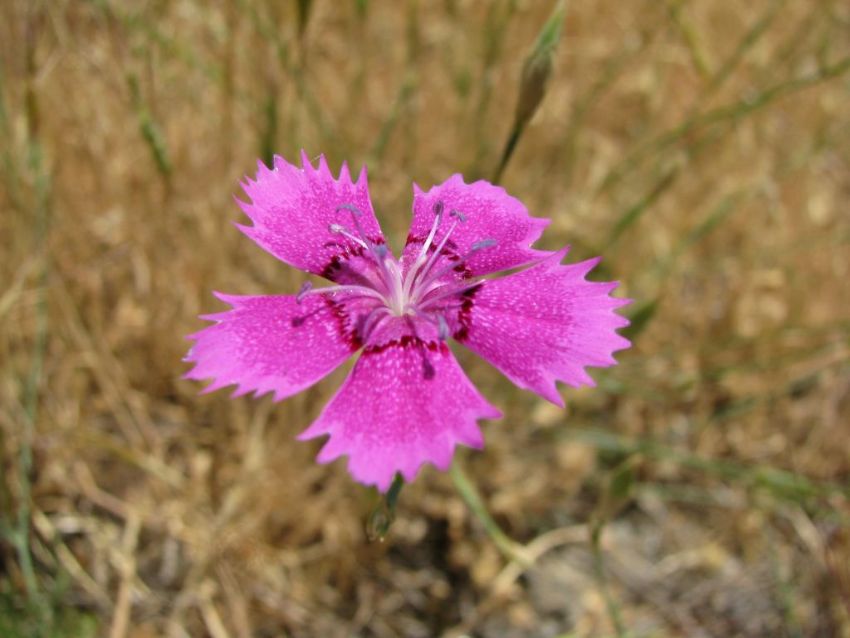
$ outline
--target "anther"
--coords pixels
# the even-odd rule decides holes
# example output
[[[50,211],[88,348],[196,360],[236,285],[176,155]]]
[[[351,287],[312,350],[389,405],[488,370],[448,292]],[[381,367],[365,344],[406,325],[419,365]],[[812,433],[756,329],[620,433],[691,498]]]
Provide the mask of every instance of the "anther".
[[[309,281],[305,281],[302,285],[300,289],[295,298],[296,299],[296,303],[301,304],[305,296],[307,296],[313,287],[312,283]]]
[[[364,217],[364,213],[357,206],[347,203],[338,206],[335,210],[339,211],[344,209],[350,211],[357,231],[362,239],[367,242],[370,243],[366,234],[360,223],[360,217]]]
[[[439,202],[436,202],[433,208],[433,213],[434,211],[435,216],[441,216],[443,212],[444,207],[444,203],[441,201],[437,201]]]
[[[356,217],[363,216],[363,212],[356,206],[349,203],[348,203],[337,206],[336,210],[339,211],[344,209],[349,211]]]
[[[494,239],[486,239],[479,241],[472,244],[470,251],[467,255],[467,257],[476,251],[496,245],[497,241]]]
[[[461,223],[466,222],[467,218],[467,216],[463,213],[457,210],[454,209],[450,211],[450,216],[457,218]]]
[[[446,341],[449,335],[449,327],[443,315],[438,313],[438,336],[441,341]]]
[[[422,359],[423,369],[423,376],[425,380],[432,380],[435,376],[435,369],[425,354],[423,353]]]

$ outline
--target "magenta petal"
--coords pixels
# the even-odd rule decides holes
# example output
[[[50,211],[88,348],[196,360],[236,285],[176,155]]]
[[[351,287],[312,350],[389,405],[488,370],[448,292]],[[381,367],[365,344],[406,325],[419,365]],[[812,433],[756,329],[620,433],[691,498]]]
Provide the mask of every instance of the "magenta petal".
[[[310,386],[325,376],[347,359],[359,346],[345,305],[317,296],[307,296],[300,305],[293,296],[234,296],[217,294],[219,298],[232,306],[231,310],[203,317],[216,323],[188,337],[196,342],[185,359],[196,366],[184,376],[191,379],[212,379],[213,383],[204,390],[208,392],[230,385],[238,385],[234,396],[254,391],[258,396],[270,392],[275,392],[275,400],[281,400]]]
[[[344,455],[349,457],[348,468],[354,478],[363,484],[376,485],[382,492],[388,489],[396,472],[400,472],[406,481],[412,481],[423,464],[429,462],[442,470],[448,469],[456,444],[479,448],[484,444],[476,419],[497,418],[502,414],[482,397],[466,376],[444,343],[424,342],[410,336],[367,347],[344,384],[319,417],[299,438],[309,439],[326,434],[331,435],[317,458],[323,464]]]
[[[558,405],[564,406],[554,381],[558,380],[573,386],[593,385],[593,380],[584,370],[585,366],[606,367],[616,363],[612,353],[630,346],[630,342],[615,332],[629,322],[614,311],[630,301],[609,296],[610,292],[617,286],[616,282],[597,283],[586,281],[585,276],[598,262],[598,258],[567,266],[560,263],[566,253],[566,248],[529,269],[498,279],[486,282],[475,294],[464,325],[455,332],[456,338],[489,361],[520,387],[529,389]]]
[[[413,220],[403,256],[404,264],[411,263],[421,248],[434,222],[436,204],[441,203],[446,217],[435,240],[439,240],[457,217],[452,215],[453,210],[460,213],[465,220],[455,226],[445,249],[453,259],[463,258],[479,242],[493,240],[495,244],[472,255],[466,263],[465,277],[476,276],[496,272],[525,264],[551,254],[530,248],[548,224],[549,220],[531,217],[526,208],[519,200],[511,196],[502,188],[485,181],[477,181],[467,185],[460,174],[456,174],[443,183],[424,193],[414,184]]]
[[[374,266],[363,257],[365,250],[356,242],[329,229],[332,224],[337,224],[360,236],[352,210],[341,206],[352,206],[362,212],[357,219],[365,236],[376,244],[384,244],[385,240],[374,214],[369,195],[365,167],[356,182],[352,181],[347,167],[344,163],[338,179],[333,176],[324,157],[320,155],[318,168],[314,168],[306,154],[302,152],[302,169],[278,156],[274,157],[274,167],[270,169],[260,162],[255,180],[245,179],[243,187],[251,203],[236,200],[254,225],[238,227],[263,248],[281,260],[302,270],[338,281],[353,281],[352,274],[361,273]]]

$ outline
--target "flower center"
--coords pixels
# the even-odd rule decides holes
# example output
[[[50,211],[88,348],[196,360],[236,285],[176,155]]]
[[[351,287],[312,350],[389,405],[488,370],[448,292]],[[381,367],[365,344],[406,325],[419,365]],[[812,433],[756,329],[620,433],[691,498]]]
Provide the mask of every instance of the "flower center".
[[[449,257],[444,250],[450,237],[458,225],[466,221],[465,215],[455,209],[447,213],[452,222],[438,240],[437,236],[445,218],[443,201],[434,206],[434,220],[427,236],[411,265],[405,270],[383,244],[376,243],[367,236],[360,222],[363,212],[352,204],[343,204],[336,210],[348,210],[352,216],[354,229],[335,223],[329,225],[329,232],[344,237],[362,249],[362,256],[372,262],[372,268],[362,274],[366,284],[343,284],[313,289],[311,282],[305,282],[295,299],[300,302],[306,295],[347,293],[352,297],[372,298],[380,303],[358,321],[358,330],[363,338],[387,317],[418,317],[436,325],[441,339],[448,338],[449,328],[444,314],[453,299],[460,296],[481,282],[446,278],[453,270],[459,269],[478,251],[495,245],[497,241],[490,239],[475,242],[465,254]]]

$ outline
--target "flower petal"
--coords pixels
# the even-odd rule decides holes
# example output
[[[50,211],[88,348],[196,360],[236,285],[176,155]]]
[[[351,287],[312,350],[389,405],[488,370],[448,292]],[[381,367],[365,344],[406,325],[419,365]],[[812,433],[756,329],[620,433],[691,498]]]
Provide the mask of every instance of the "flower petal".
[[[435,220],[435,207],[441,205],[444,212],[442,223],[432,245],[438,244],[444,234],[458,218],[458,212],[461,216],[443,250],[448,260],[457,261],[465,256],[483,241],[494,241],[492,246],[475,251],[458,271],[464,277],[479,276],[519,266],[552,254],[530,248],[548,224],[550,220],[531,217],[526,208],[519,200],[511,196],[502,188],[485,181],[477,181],[467,185],[460,174],[455,174],[442,184],[424,192],[414,184],[413,220],[403,255],[403,261],[407,266],[415,260],[427,238]]]
[[[476,422],[479,418],[498,418],[502,414],[483,398],[465,375],[445,343],[414,335],[422,325],[410,330],[403,327],[404,319],[392,318],[381,328],[379,338],[371,340],[346,381],[319,417],[299,438],[310,439],[326,434],[331,435],[318,456],[319,462],[326,463],[344,455],[349,457],[348,468],[355,480],[387,491],[397,471],[408,481],[413,480],[422,464],[429,462],[442,470],[448,469],[456,443],[478,448],[483,447],[483,439]]]
[[[630,347],[630,342],[615,332],[629,321],[615,313],[615,309],[627,304],[629,300],[610,297],[609,293],[617,286],[616,282],[588,282],[584,276],[600,261],[596,258],[568,266],[560,263],[567,252],[565,248],[531,268],[502,278],[484,282],[465,303],[452,327],[455,338],[489,361],[520,387],[529,389],[560,406],[565,405],[555,386],[556,379],[573,386],[593,385],[594,381],[584,370],[585,366],[606,367],[616,364],[612,352]]]
[[[242,185],[251,202],[237,201],[254,226],[237,225],[244,233],[277,258],[300,269],[336,281],[353,282],[359,279],[358,275],[374,267],[367,250],[353,239],[330,230],[332,223],[344,227],[354,236],[363,239],[357,225],[372,243],[383,245],[385,241],[370,201],[365,166],[355,183],[351,179],[347,165],[343,163],[338,180],[333,176],[324,157],[319,156],[319,167],[315,168],[302,150],[302,169],[278,156],[274,157],[274,166],[271,170],[259,161],[256,180],[246,179]],[[355,221],[355,213],[350,206],[361,212]]]
[[[189,337],[196,342],[185,359],[196,366],[184,376],[191,379],[213,379],[213,383],[204,390],[208,392],[233,384],[238,385],[234,397],[253,391],[257,396],[274,391],[275,401],[288,397],[314,384],[351,356],[361,345],[354,329],[353,302],[346,303],[319,296],[307,296],[299,305],[294,296],[230,296],[216,293],[219,298],[232,306],[231,310],[202,317],[216,323]]]

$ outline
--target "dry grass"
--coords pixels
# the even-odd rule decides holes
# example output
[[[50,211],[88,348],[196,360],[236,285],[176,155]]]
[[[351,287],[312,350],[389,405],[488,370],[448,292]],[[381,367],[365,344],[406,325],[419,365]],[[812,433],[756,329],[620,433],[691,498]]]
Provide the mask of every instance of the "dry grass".
[[[396,523],[385,543],[368,543],[362,529],[375,495],[350,481],[341,462],[325,468],[312,462],[317,446],[292,440],[332,394],[342,375],[282,404],[199,394],[199,385],[181,380],[186,335],[201,325],[195,316],[219,307],[209,291],[292,292],[302,280],[232,229],[238,180],[272,150],[291,158],[299,148],[369,167],[373,200],[396,245],[407,230],[411,179],[427,187],[452,173],[491,176],[510,126],[522,60],[551,8],[547,2],[368,2],[9,0],[0,6],[0,246],[0,460],[0,635],[17,636],[258,636],[850,636],[850,285],[850,10],[842,0],[573,2],[548,92],[504,174],[504,185],[537,215],[553,217],[545,247],[573,244],[575,258],[604,253],[604,270],[636,300],[635,345],[593,390],[569,391],[566,414],[517,389],[478,361],[460,355],[472,378],[507,414],[486,427],[486,452],[459,455],[495,518],[537,561],[530,569],[505,561],[446,477],[429,468],[402,495]]]

